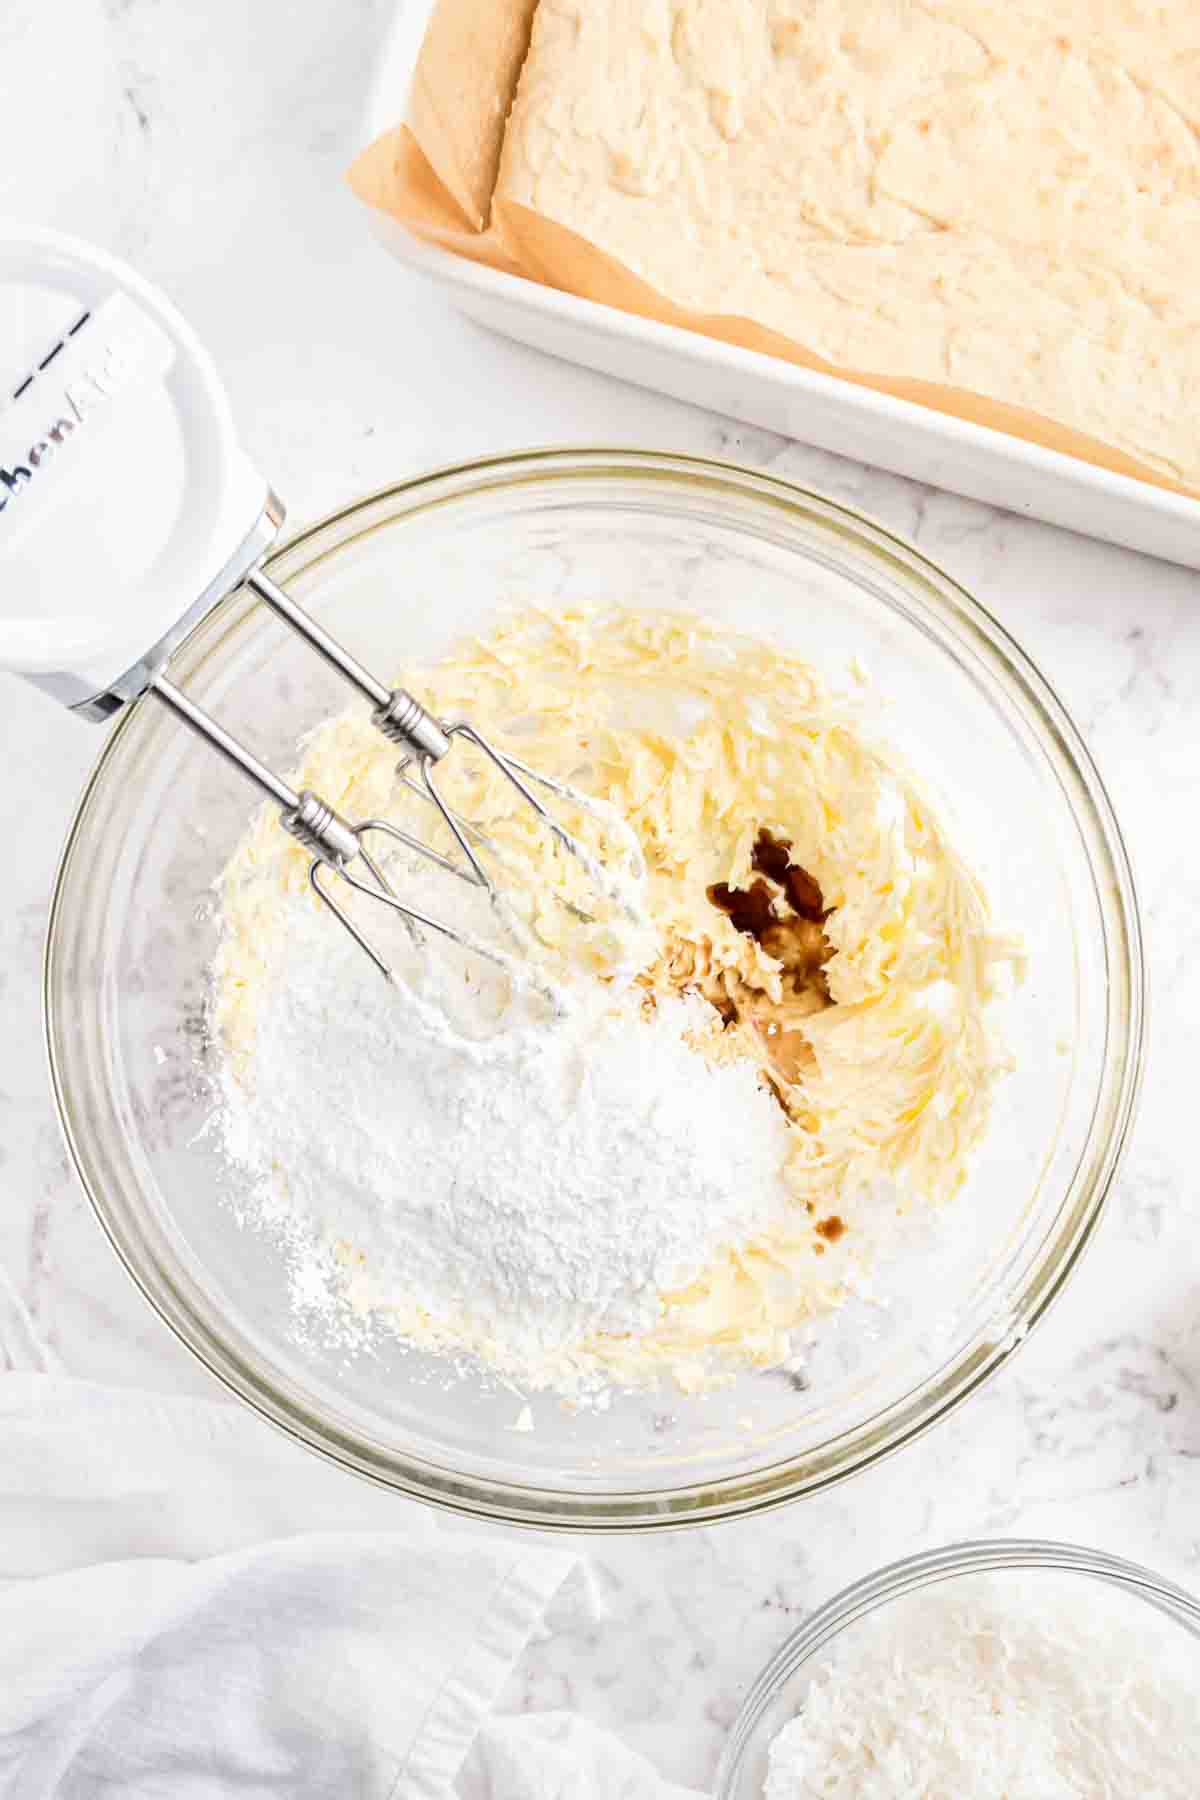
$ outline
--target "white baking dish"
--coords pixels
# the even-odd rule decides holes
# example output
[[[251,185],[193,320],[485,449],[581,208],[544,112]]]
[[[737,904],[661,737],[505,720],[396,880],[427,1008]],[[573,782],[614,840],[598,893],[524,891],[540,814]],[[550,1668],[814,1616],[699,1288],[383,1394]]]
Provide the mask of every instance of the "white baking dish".
[[[653,322],[476,264],[419,239],[390,217],[372,211],[373,230],[388,252],[448,290],[458,309],[504,335],[559,356],[799,440],[986,502],[1200,569],[1200,503],[976,424],[669,325]],[[412,0],[400,6],[384,45],[366,114],[364,144],[394,126],[405,114],[411,77],[433,0]]]

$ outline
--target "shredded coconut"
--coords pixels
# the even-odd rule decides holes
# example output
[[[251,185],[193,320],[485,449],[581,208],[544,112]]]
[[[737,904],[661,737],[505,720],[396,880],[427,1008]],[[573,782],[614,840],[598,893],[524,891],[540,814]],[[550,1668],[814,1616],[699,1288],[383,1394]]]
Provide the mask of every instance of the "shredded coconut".
[[[338,1256],[355,1307],[386,1312],[395,1327],[426,1344],[471,1349],[529,1387],[579,1387],[597,1372],[592,1339],[647,1332],[664,1314],[663,1295],[690,1283],[723,1249],[769,1229],[792,1206],[779,1174],[789,1146],[785,1119],[748,1061],[712,1067],[687,1039],[712,1033],[713,1014],[700,998],[612,999],[597,985],[553,1028],[511,1040],[484,1062],[414,1027],[414,1017],[345,935],[298,906],[287,927],[295,964],[261,1001],[252,1079],[229,1083],[224,1133],[231,1154],[269,1188],[283,1176],[289,1210],[310,1222],[317,1251]]]
[[[1007,1573],[970,1577],[899,1600],[854,1629],[840,1657],[817,1668],[800,1712],[774,1737],[764,1800],[1061,1800],[1193,1800],[1200,1753],[1200,1719],[1195,1698],[1200,1672],[1200,1644],[1180,1627],[1134,1599],[1082,1577]]]

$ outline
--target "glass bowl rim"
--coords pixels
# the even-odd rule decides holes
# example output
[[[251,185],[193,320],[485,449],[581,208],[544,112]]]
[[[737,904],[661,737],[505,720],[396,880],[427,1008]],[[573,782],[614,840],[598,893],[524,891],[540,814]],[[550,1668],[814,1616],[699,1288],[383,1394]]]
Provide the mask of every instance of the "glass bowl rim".
[[[1099,1549],[1056,1540],[1028,1538],[968,1539],[916,1553],[876,1569],[840,1590],[810,1614],[778,1648],[756,1676],[727,1737],[714,1781],[713,1800],[735,1800],[737,1783],[764,1712],[787,1682],[845,1631],[899,1599],[948,1581],[999,1570],[1054,1572],[1087,1576],[1158,1607],[1178,1623],[1186,1623],[1200,1639],[1200,1598],[1178,1584],[1137,1563]]]
[[[1080,1160],[1060,1211],[1072,1215],[1070,1232],[1055,1231],[1053,1267],[1031,1302],[1027,1291],[1014,1304],[1014,1330],[984,1350],[969,1347],[921,1387],[831,1442],[852,1441],[852,1449],[830,1464],[827,1447],[779,1459],[752,1471],[651,1490],[572,1491],[458,1472],[410,1452],[381,1453],[281,1393],[190,1313],[163,1266],[146,1273],[124,1239],[120,1211],[89,1176],[83,1135],[75,1127],[70,1090],[56,1038],[55,975],[72,858],[86,829],[91,804],[142,702],[126,707],[109,733],[77,801],[56,872],[46,932],[42,982],[44,1035],[56,1109],[70,1158],[97,1219],[129,1275],[174,1334],[225,1387],[285,1434],[354,1473],[407,1496],[469,1516],[545,1530],[621,1531],[674,1528],[752,1514],[837,1484],[912,1442],[954,1410],[1011,1357],[1058,1297],[1095,1232],[1136,1111],[1144,1054],[1146,977],[1140,919],[1128,853],[1103,782],[1073,722],[1046,679],[999,621],[916,546],[859,510],[786,479],[725,460],[643,449],[562,446],[492,455],[436,468],[371,491],[302,527],[275,548],[263,564],[281,580],[319,565],[380,528],[477,495],[551,479],[609,476],[651,481],[664,478],[703,487],[731,487],[740,494],[833,528],[906,578],[906,598],[917,611],[956,628],[1001,683],[1005,710],[1037,725],[1040,751],[1060,778],[1070,777],[1072,814],[1087,809],[1087,860],[1095,883],[1099,845],[1120,934],[1115,946],[1107,916],[1103,931],[1107,960],[1118,950],[1127,1010],[1124,1032],[1107,1034],[1101,1085]],[[172,654],[179,656],[238,602],[236,592],[220,601]],[[372,510],[395,500],[404,510],[372,524]],[[321,545],[326,535],[359,522],[359,528],[332,545]],[[1069,1208],[1084,1163],[1090,1164],[1081,1197]],[[1106,1093],[1108,1117],[1103,1133],[1097,1126]],[[161,1280],[169,1286],[171,1307],[156,1289]],[[924,1398],[936,1381],[936,1405]]]

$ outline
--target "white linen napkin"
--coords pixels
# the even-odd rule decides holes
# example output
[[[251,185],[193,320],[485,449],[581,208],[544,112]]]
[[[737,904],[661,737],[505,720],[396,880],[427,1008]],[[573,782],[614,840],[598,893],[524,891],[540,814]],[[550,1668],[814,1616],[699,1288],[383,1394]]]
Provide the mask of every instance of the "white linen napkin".
[[[279,1795],[362,1800],[432,1800],[449,1792],[472,1739],[550,1598],[573,1568],[572,1556],[521,1540],[449,1535],[418,1510],[324,1468],[230,1405],[169,1400],[36,1374],[8,1374],[0,1382],[0,1792],[17,1800],[152,1800]],[[397,1529],[378,1529],[388,1510]]]
[[[664,1782],[647,1760],[578,1715],[556,1712],[490,1718],[481,1728],[478,1746],[478,1766],[484,1771],[486,1800],[703,1800],[695,1791]]]
[[[214,1800],[231,1793],[252,1800],[444,1800],[470,1751],[470,1794],[490,1800],[703,1800],[662,1780],[646,1761],[585,1720],[565,1712],[487,1718],[550,1599],[567,1583],[593,1623],[600,1615],[586,1563],[520,1533],[481,1535],[332,1468],[238,1406],[101,1386],[66,1378],[0,1266],[0,1800]]]
[[[486,1722],[472,1760],[473,1789],[493,1800],[700,1800],[660,1779],[646,1761],[582,1719],[563,1713],[486,1718],[550,1599],[578,1566],[575,1556],[515,1535],[479,1537],[327,1466],[238,1407],[104,1387],[40,1371],[0,1374],[0,1797],[22,1800],[215,1800],[223,1794],[293,1800],[433,1800],[449,1795],[479,1727]]]

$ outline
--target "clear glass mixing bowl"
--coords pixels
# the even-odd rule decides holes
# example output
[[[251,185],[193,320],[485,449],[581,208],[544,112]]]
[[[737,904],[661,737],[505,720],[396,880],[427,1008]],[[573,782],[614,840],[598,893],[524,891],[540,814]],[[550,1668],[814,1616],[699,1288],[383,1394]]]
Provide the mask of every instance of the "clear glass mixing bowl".
[[[715,1782],[714,1800],[762,1800],[771,1743],[783,1727],[802,1710],[815,1669],[853,1658],[861,1639],[884,1609],[918,1604],[921,1593],[937,1584],[956,1583],[961,1594],[986,1593],[1001,1601],[1009,1589],[1016,1606],[1019,1577],[1032,1578],[1039,1595],[1069,1597],[1083,1583],[1093,1594],[1104,1627],[1122,1635],[1144,1626],[1147,1605],[1179,1627],[1178,1637],[1200,1690],[1200,1603],[1185,1590],[1137,1564],[1088,1548],[1041,1540],[998,1540],[955,1544],[905,1559],[867,1576],[830,1600],[793,1633],[758,1676],[729,1734]],[[1165,1627],[1158,1635],[1158,1655],[1177,1635]]]
[[[206,1124],[213,1106],[204,1035],[206,972],[217,938],[211,888],[257,801],[238,777],[150,700],[131,707],[110,736],[71,827],[54,897],[45,972],[46,1020],[54,1086],[71,1153],[102,1225],[149,1301],[210,1370],[267,1418],[334,1461],[408,1494],[486,1517],[578,1530],[668,1525],[737,1515],[824,1487],[890,1452],[944,1415],[998,1368],[1064,1285],[1095,1225],[1132,1117],[1142,1048],[1143,974],[1135,901],[1125,851],[1101,784],[1077,733],[1045,681],[992,617],[914,549],[850,510],[778,480],[717,463],[634,451],[521,454],[428,475],[367,498],[305,531],[270,561],[271,572],[383,675],[434,654],[509,603],[607,599],[694,610],[791,647],[836,676],[857,654],[890,704],[886,732],[944,794],[1002,918],[1026,933],[1031,974],[1004,1021],[1019,1067],[1004,1085],[990,1136],[946,1235],[887,1272],[888,1306],[851,1303],[820,1329],[805,1373],[750,1372],[715,1396],[619,1395],[608,1412],[569,1411],[552,1397],[533,1397],[534,1431],[516,1433],[513,1392],[380,1338],[366,1355],[294,1330],[281,1251],[238,1220],[235,1183]],[[307,728],[352,701],[347,689],[263,608],[239,594],[222,604],[175,654],[173,672],[192,694],[283,770]]]

